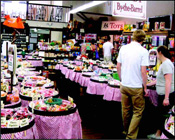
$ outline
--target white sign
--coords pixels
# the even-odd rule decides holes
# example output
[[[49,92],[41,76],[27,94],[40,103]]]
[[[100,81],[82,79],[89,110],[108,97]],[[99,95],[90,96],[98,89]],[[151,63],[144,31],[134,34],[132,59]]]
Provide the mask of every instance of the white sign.
[[[2,100],[1,102],[1,109],[5,108],[4,107],[4,104]]]
[[[111,30],[109,31],[114,30],[123,30],[124,28],[124,24],[126,24],[122,21],[102,21],[102,22],[101,30]]]
[[[33,95],[32,97],[32,101],[38,100],[38,96],[37,95]]]
[[[20,120],[20,127],[23,127],[29,125],[29,119],[27,118]]]
[[[113,16],[124,17],[131,18],[142,19],[146,19],[146,1],[136,0],[134,1],[113,1],[113,5],[112,14]]]
[[[1,126],[6,125],[6,117],[1,117]]]
[[[19,126],[19,120],[12,120],[8,121],[7,129],[8,128],[18,128]]]
[[[13,71],[13,55],[11,54],[9,54],[8,59],[8,69],[9,71]]]

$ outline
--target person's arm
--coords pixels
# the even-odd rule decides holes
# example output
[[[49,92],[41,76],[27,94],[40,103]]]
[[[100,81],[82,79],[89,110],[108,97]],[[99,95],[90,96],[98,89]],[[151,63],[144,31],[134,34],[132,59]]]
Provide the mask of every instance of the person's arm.
[[[165,79],[165,97],[163,103],[164,106],[168,106],[169,104],[169,94],[171,90],[172,74],[166,74],[164,75]]]
[[[117,67],[117,72],[119,76],[121,82],[121,63],[117,62],[117,66],[116,69]]]
[[[141,66],[141,71],[142,81],[144,89],[145,95],[147,96],[148,95],[147,90],[147,84],[146,86],[147,80],[147,75],[146,66]]]
[[[156,85],[156,80],[153,81],[147,84],[147,86],[151,86]]]

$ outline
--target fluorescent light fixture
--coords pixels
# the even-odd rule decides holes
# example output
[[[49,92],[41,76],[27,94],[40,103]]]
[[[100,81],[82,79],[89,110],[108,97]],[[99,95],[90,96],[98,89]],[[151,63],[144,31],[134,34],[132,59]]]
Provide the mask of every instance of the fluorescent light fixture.
[[[78,13],[76,12],[82,11],[89,8],[106,2],[108,1],[94,1],[89,3],[88,3],[74,9],[69,12],[71,14]]]

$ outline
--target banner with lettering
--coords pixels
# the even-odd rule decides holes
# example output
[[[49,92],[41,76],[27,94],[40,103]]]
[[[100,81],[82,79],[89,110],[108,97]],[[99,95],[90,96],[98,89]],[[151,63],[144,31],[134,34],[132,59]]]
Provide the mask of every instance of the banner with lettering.
[[[119,30],[123,30],[124,28],[124,22],[122,21],[102,21],[101,31],[102,30],[110,31]]]
[[[113,1],[113,5],[112,14],[113,16],[124,17],[131,18],[142,19],[146,19],[146,1],[136,0],[134,1]]]

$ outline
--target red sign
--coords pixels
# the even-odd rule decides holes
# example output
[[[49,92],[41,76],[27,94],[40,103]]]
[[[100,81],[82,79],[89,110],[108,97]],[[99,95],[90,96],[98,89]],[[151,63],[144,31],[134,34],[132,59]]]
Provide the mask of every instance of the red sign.
[[[103,21],[102,24],[101,30],[105,30],[109,31],[114,30],[123,30],[124,28],[124,22],[122,21]]]

